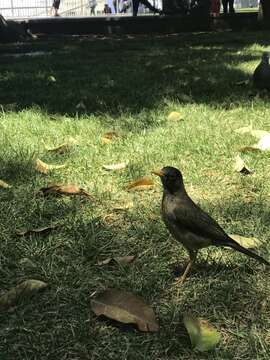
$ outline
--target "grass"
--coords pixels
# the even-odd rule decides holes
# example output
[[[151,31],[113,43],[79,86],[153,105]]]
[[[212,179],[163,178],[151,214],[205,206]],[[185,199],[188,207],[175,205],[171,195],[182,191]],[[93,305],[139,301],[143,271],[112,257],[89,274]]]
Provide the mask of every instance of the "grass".
[[[138,193],[126,192],[127,183],[165,165],[174,165],[182,170],[188,192],[203,208],[215,217],[228,233],[236,233],[261,239],[264,245],[256,251],[270,259],[269,199],[270,185],[269,153],[250,153],[243,156],[255,173],[246,177],[233,171],[233,163],[239,148],[256,142],[250,135],[238,135],[234,130],[252,123],[256,129],[270,130],[269,95],[256,96],[249,86],[236,86],[235,83],[249,78],[263,51],[270,50],[268,43],[269,32],[255,33],[207,33],[146,37],[85,37],[41,39],[33,43],[1,46],[0,97],[1,108],[0,123],[0,178],[13,185],[11,189],[0,190],[1,231],[0,236],[0,288],[2,293],[25,279],[34,278],[49,282],[50,288],[28,301],[0,314],[0,360],[83,359],[176,360],[233,359],[268,360],[270,355],[270,332],[269,273],[265,267],[242,255],[226,249],[208,249],[201,251],[197,266],[179,291],[172,286],[175,276],[179,274],[187,256],[182,246],[172,241],[160,218],[161,186],[156,178],[154,190]],[[96,317],[90,310],[90,294],[110,287],[125,289],[141,296],[152,305],[160,323],[160,331],[155,334],[143,334]],[[182,324],[182,314],[189,311],[208,320],[222,333],[222,341],[214,351],[199,354],[192,351]],[[97,198],[95,202],[80,198],[43,198],[36,195],[37,189],[56,181],[81,185]],[[68,135],[77,138],[78,144],[69,155],[48,154],[43,145],[60,145]],[[15,230],[43,226],[57,222],[61,226],[45,236],[15,237]],[[97,261],[108,257],[137,254],[135,263],[125,266],[95,266]],[[33,165],[36,158],[55,164],[67,163],[67,167],[44,175],[37,173]],[[118,172],[105,172],[101,165],[129,161],[129,167]],[[108,145],[101,145],[100,137],[107,131],[116,131],[120,137]],[[52,53],[43,56],[14,58],[11,54],[29,51],[44,51]],[[169,111],[180,111],[184,121],[167,122]],[[133,202],[133,208],[117,212],[114,205],[126,201]],[[75,108],[81,100],[87,106],[84,112]],[[56,82],[49,81],[48,76],[55,76]]]

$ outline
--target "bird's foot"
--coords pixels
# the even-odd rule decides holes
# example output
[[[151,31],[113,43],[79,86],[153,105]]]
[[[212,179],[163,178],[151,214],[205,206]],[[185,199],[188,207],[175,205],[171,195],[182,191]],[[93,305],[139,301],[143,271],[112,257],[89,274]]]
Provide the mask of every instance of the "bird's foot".
[[[185,279],[183,276],[181,276],[176,278],[175,279],[175,280],[173,284],[174,286],[178,286],[182,285]]]

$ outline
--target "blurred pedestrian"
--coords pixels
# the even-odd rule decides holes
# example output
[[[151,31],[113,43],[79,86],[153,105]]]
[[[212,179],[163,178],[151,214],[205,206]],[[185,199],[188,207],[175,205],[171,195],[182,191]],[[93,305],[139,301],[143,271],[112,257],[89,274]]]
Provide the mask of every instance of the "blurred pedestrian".
[[[162,10],[156,8],[147,0],[133,0],[133,16],[137,16],[139,5],[139,4],[143,4],[146,7],[151,11],[155,13],[162,14],[163,14]]]
[[[59,16],[59,10],[60,4],[60,0],[54,0],[50,11],[51,16]]]
[[[90,15],[96,15],[95,10],[95,9],[97,5],[97,1],[95,0],[89,0]]]
[[[104,12],[106,14],[111,14],[112,12],[111,8],[107,5],[109,4],[105,4],[104,7],[103,13]]]
[[[220,0],[211,0],[210,14],[214,17],[215,17],[219,16],[220,12]]]

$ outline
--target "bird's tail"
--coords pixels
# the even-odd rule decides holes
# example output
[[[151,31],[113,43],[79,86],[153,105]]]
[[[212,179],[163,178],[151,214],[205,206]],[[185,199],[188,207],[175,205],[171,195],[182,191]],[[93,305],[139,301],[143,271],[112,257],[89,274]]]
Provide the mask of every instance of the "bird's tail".
[[[261,263],[266,264],[264,265],[270,266],[270,263],[262,257],[251,251],[245,248],[240,245],[235,241],[233,239],[229,238],[228,240],[229,240],[227,244],[226,242],[226,246],[228,246],[244,254],[257,260]]]

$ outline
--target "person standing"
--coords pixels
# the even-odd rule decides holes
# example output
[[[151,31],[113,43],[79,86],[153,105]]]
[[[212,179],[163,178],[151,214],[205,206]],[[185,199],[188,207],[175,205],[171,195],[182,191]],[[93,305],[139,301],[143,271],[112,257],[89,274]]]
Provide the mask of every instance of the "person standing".
[[[60,4],[60,0],[54,0],[51,8],[50,12],[52,16],[59,16],[59,10]]]
[[[220,13],[220,0],[211,0],[210,14],[214,17],[218,17]]]
[[[95,9],[97,5],[97,1],[95,0],[89,0],[90,15],[96,15],[95,10]]]

